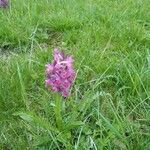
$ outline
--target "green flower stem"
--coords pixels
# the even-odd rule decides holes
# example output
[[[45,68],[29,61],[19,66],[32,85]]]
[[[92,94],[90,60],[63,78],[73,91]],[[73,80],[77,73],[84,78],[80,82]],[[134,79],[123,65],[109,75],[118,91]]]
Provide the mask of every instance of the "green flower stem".
[[[62,129],[63,122],[62,121],[62,116],[61,112],[62,108],[62,99],[60,95],[56,94],[54,94],[54,99],[55,97],[54,101],[55,99],[55,105],[54,109],[56,121],[56,126],[57,124],[58,129]]]

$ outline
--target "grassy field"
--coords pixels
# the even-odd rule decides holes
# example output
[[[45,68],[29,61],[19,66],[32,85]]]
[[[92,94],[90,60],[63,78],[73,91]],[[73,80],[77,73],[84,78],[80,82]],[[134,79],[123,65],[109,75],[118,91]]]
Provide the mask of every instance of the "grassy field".
[[[150,149],[150,10],[149,0],[11,0],[10,8],[4,9],[0,8],[0,149],[5,150],[32,150],[36,149],[45,150],[61,150],[65,149],[70,150],[108,150],[146,150]],[[63,50],[74,57],[74,65],[77,72],[77,77],[71,91],[71,97],[62,101],[63,105],[61,113],[62,120],[61,129],[56,125],[55,116],[55,99],[52,93],[47,90],[44,85],[45,75],[45,64],[52,61],[52,52],[55,47]]]

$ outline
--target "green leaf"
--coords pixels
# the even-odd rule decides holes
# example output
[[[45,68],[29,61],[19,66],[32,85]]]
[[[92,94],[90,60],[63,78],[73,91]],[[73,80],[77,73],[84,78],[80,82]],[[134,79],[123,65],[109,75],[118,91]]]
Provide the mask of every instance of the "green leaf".
[[[70,131],[72,129],[76,128],[76,127],[84,125],[85,124],[81,121],[75,121],[77,122],[68,123],[68,125],[65,125],[65,129],[63,130],[67,131]]]
[[[59,130],[51,125],[47,120],[44,119],[46,118],[39,117],[34,114],[35,115],[33,115],[29,113],[19,112],[20,113],[16,113],[13,115],[18,115],[19,116],[24,120],[30,123],[32,123],[46,130],[56,132],[54,133],[59,133]]]
[[[41,146],[49,144],[51,142],[52,142],[51,138],[49,136],[45,136],[43,137],[37,136],[36,139],[35,143],[34,141],[34,146]]]

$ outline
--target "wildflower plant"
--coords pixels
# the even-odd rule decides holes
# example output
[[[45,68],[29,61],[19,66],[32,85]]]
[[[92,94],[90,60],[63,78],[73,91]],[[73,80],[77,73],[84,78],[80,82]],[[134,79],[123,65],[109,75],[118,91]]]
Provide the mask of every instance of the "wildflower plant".
[[[61,113],[63,101],[62,103],[62,97],[68,97],[70,94],[70,89],[72,85],[75,78],[75,72],[73,68],[73,58],[70,56],[64,55],[66,54],[62,51],[57,50],[59,49],[54,49],[53,56],[53,60],[51,64],[48,64],[47,63],[45,72],[46,74],[45,86],[54,93],[52,93],[54,101],[55,101],[55,105],[54,109],[56,120],[57,127],[60,129],[62,128],[62,117]],[[59,92],[60,94],[58,94]],[[61,96],[59,95],[61,94]]]

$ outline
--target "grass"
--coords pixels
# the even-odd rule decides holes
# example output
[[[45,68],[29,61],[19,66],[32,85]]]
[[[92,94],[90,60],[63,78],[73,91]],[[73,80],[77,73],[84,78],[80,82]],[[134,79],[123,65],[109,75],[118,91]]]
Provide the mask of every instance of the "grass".
[[[0,149],[4,150],[15,149],[69,149],[82,150],[91,149],[95,150],[104,149],[127,149],[148,150],[150,146],[150,45],[150,34],[149,0],[65,0],[21,0],[12,0],[9,9],[0,9]],[[44,74],[45,64],[51,61],[52,57],[52,50],[56,47],[65,50],[65,52],[74,56],[77,73],[77,77],[71,91],[72,95],[68,100],[62,101],[63,107],[59,110],[62,124],[57,126],[59,120],[55,120],[57,109],[55,105],[56,98],[49,92],[45,89],[44,82],[45,76]]]

